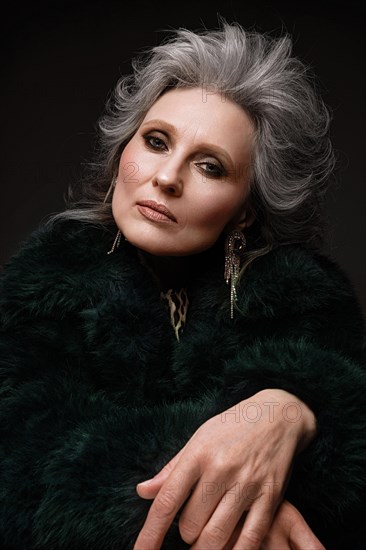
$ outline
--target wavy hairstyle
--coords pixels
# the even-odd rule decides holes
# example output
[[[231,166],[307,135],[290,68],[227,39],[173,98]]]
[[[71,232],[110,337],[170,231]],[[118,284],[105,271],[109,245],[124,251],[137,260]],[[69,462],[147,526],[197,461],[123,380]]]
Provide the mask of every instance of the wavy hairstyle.
[[[111,183],[115,177],[121,152],[137,130],[150,107],[167,89],[210,86],[238,104],[248,113],[254,124],[254,152],[252,160],[250,186],[250,204],[256,215],[255,225],[261,237],[261,254],[274,245],[298,242],[317,247],[321,241],[324,197],[334,165],[334,155],[329,136],[330,114],[318,92],[316,83],[307,66],[292,54],[292,40],[287,34],[277,39],[265,33],[244,30],[238,22],[228,23],[219,15],[219,28],[211,30],[192,31],[184,28],[177,29],[158,46],[145,50],[132,59],[132,73],[121,77],[107,101],[105,110],[98,122],[98,147],[94,162],[90,163],[86,177],[81,178],[79,190],[69,190],[66,210],[53,216],[50,221],[61,218],[72,218],[97,223],[107,223],[113,220],[111,205],[112,195]]]

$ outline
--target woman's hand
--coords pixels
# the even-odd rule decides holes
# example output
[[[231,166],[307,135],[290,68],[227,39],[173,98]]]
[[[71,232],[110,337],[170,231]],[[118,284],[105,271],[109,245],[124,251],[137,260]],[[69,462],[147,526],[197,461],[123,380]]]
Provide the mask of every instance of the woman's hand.
[[[324,546],[314,534],[299,511],[285,499],[279,506],[270,528],[260,547],[260,550],[326,550]],[[234,548],[242,530],[244,519],[242,519],[236,527],[230,539],[222,550],[231,550]]]
[[[302,550],[305,548],[308,550],[326,550],[322,544],[312,531],[299,511],[285,499],[280,505],[274,518],[272,525],[263,542],[260,548],[262,550]]]
[[[294,396],[282,390],[270,390],[262,391],[207,421],[198,429],[180,452],[148,484],[138,484],[138,493],[143,498],[154,498],[145,523],[134,545],[134,550],[159,550],[165,535],[178,511],[185,504],[179,520],[179,528],[183,540],[191,545],[192,550],[207,549],[223,549],[232,536],[239,521],[244,514],[245,520],[234,548],[245,548],[258,549],[268,532],[287,483],[294,455],[305,446],[315,434],[315,419],[308,407]]]

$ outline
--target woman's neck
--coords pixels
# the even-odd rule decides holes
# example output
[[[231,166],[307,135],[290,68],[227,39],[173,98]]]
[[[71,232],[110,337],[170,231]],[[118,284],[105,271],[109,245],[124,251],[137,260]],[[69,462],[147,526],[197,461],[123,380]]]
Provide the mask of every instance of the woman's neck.
[[[194,276],[197,265],[199,255],[181,256],[155,256],[139,249],[138,253],[141,261],[149,270],[155,279],[161,290],[167,290],[171,288],[176,289],[188,286],[190,279]]]

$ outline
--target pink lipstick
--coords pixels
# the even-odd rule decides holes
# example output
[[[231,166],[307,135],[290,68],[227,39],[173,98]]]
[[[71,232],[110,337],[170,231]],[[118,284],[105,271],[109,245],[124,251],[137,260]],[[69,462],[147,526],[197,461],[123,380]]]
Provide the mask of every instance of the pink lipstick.
[[[148,219],[155,221],[168,222],[177,222],[175,217],[169,210],[165,205],[156,202],[151,200],[146,200],[137,202],[137,207],[140,213]]]

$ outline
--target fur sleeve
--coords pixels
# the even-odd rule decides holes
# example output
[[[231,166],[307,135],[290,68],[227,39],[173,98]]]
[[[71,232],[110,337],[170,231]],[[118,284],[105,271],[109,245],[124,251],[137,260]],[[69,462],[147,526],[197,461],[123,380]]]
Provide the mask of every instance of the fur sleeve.
[[[366,487],[366,420],[365,416],[366,372],[360,365],[334,351],[322,349],[307,340],[270,340],[257,342],[240,353],[227,366],[227,397],[231,396],[233,404],[240,401],[241,389],[240,377],[256,381],[259,387],[281,388],[295,395],[308,404],[315,414],[317,422],[317,434],[311,445],[296,458],[286,497],[302,511],[309,523],[317,533],[341,533],[345,528],[352,529],[359,525]],[[291,423],[301,416],[301,410],[294,411],[283,407],[283,416]]]

